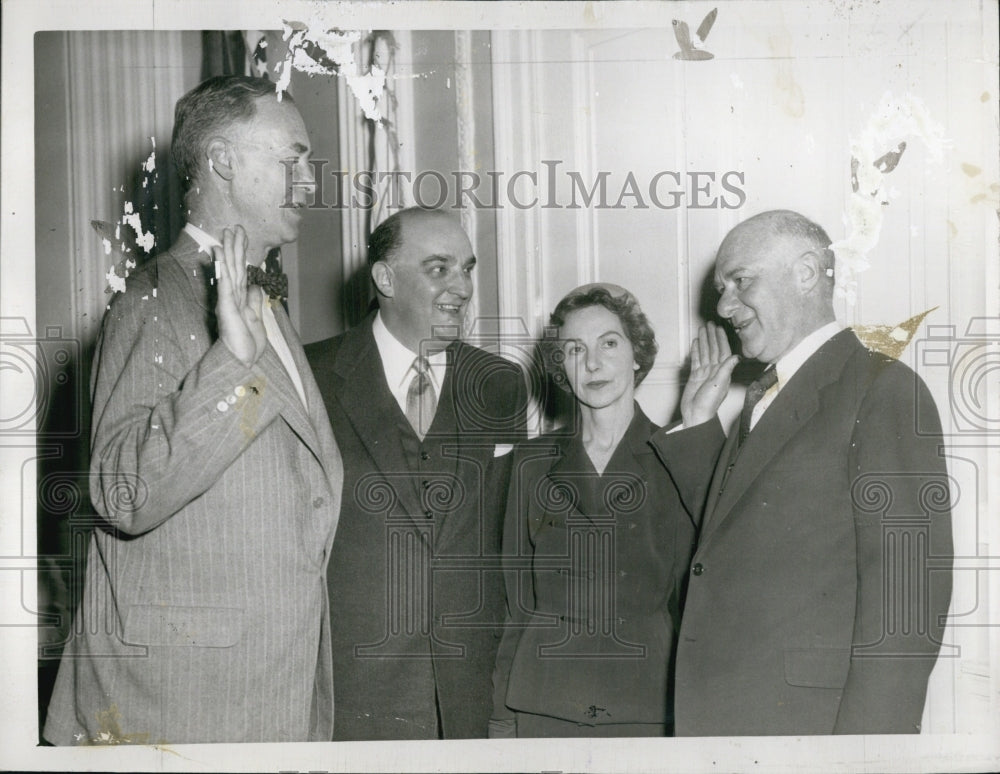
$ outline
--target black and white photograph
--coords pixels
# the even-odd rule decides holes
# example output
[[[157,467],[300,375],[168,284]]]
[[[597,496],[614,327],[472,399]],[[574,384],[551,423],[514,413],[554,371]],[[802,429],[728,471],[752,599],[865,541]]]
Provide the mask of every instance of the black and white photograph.
[[[0,662],[4,663],[0,768],[13,770],[260,771],[965,772],[1000,768],[1000,46],[996,0],[705,0],[596,2],[257,0],[251,2],[3,0],[0,287]]]

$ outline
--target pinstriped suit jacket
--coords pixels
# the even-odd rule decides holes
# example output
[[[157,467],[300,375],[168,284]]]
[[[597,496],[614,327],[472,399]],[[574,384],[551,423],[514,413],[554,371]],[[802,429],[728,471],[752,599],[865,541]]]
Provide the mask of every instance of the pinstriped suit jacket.
[[[297,741],[332,738],[333,705],[326,567],[339,514],[343,467],[323,402],[290,321],[278,304],[274,312],[300,373],[308,402],[307,410],[272,346],[248,369],[217,338],[209,281],[211,262],[184,233],[176,245],[134,274],[106,314],[94,366],[91,499],[107,525],[91,537],[83,599],[60,668],[43,735],[55,744],[113,741],[160,743]]]

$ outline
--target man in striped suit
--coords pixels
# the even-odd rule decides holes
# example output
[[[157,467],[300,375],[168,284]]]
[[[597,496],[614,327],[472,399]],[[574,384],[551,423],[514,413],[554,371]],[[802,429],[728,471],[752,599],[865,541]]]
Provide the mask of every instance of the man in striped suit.
[[[324,405],[274,284],[266,292],[246,280],[271,249],[297,239],[300,214],[285,167],[289,159],[298,178],[311,180],[308,137],[301,117],[287,95],[279,102],[272,82],[240,76],[208,79],[177,103],[172,150],[187,191],[188,222],[175,244],[133,273],[105,316],[94,365],[91,498],[106,524],[91,536],[84,594],[72,637],[65,649],[43,736],[53,744],[307,741],[332,737],[333,705],[326,569],[339,514],[343,468]]]

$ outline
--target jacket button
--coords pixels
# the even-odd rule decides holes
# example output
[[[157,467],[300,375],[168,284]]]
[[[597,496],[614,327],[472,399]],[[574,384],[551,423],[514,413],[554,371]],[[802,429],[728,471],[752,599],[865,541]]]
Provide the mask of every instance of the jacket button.
[[[427,480],[423,480],[421,483],[422,487],[426,490],[430,487],[430,482]]]
[[[323,497],[316,497],[313,501],[313,507],[319,509],[325,502]]]
[[[692,568],[692,571],[695,576],[699,576],[703,574],[704,568],[701,563],[695,563]]]
[[[430,459],[430,454],[425,451],[421,451],[420,456],[421,460],[426,461]]]
[[[427,510],[424,514],[427,519],[429,519],[433,518],[434,514],[431,510]]]

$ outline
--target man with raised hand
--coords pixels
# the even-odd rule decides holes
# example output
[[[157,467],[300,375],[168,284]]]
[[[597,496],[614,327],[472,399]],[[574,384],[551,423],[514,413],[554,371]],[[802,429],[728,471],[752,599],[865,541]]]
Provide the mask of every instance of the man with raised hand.
[[[825,230],[796,212],[771,210],[734,227],[718,250],[715,272],[719,312],[739,337],[743,354],[768,366],[748,389],[742,415],[725,440],[715,414],[735,362],[723,332],[709,323],[693,345],[692,376],[683,397],[685,429],[657,434],[652,442],[669,470],[689,483],[704,476],[694,508],[703,505],[697,546],[691,565],[677,653],[675,707],[677,736],[913,733],[919,731],[928,678],[938,653],[950,598],[952,549],[949,488],[937,411],[925,384],[906,365],[867,348],[835,321],[833,257]]]
[[[177,103],[172,151],[186,190],[187,223],[175,244],[135,272],[109,306],[96,352],[92,388],[91,499],[105,523],[91,536],[84,593],[71,639],[66,645],[43,736],[54,744],[308,741],[331,738],[333,717],[329,614],[325,576],[339,511],[343,467],[323,404],[297,336],[279,300],[285,294],[278,277],[259,269],[269,250],[297,239],[300,215],[285,174],[289,160],[297,174],[310,181],[309,139],[297,109],[269,80],[227,75],[203,82]]]

